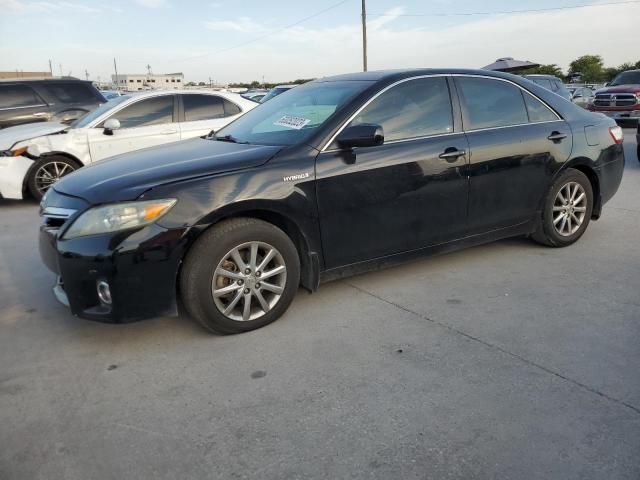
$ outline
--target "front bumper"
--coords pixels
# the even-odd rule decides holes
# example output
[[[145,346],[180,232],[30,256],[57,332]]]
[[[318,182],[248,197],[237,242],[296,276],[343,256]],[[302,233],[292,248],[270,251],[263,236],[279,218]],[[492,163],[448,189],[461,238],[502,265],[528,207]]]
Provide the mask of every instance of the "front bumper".
[[[46,266],[57,274],[59,279],[56,295],[60,300],[65,295],[72,313],[82,318],[111,323],[122,323],[176,312],[176,281],[180,263],[186,249],[188,229],[167,229],[154,224],[140,229],[66,240],[59,238],[56,230],[43,225],[40,229],[39,251]],[[98,296],[97,283],[104,280],[109,284],[112,300],[111,304],[103,303]]]
[[[0,157],[0,198],[13,199],[23,199],[23,188],[26,176],[34,161],[24,156],[16,156],[14,157]]]

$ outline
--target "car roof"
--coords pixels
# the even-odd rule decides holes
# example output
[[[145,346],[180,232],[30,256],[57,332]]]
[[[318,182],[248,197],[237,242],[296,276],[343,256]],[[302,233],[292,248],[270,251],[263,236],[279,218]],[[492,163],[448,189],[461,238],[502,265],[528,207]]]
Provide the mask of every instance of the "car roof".
[[[4,79],[0,79],[0,84],[7,83],[43,83],[41,82],[49,83],[67,82],[93,83],[91,81],[79,79],[74,77],[32,77],[28,78],[20,78]]]
[[[537,78],[550,79],[559,80],[559,78],[555,76],[546,74],[526,74],[522,76],[526,77],[524,78],[529,78],[533,77]]]
[[[125,95],[135,97],[136,99],[167,95],[184,94],[193,94],[216,95],[221,96],[234,101],[245,100],[240,94],[229,92],[215,90],[195,89],[178,89],[174,90],[153,90],[137,91],[121,92]]]
[[[350,81],[370,81],[375,82],[384,80],[389,81],[396,80],[400,80],[404,78],[416,76],[441,75],[479,75],[498,78],[504,78],[512,80],[515,78],[522,78],[512,74],[496,71],[477,69],[449,68],[415,68],[412,69],[379,70],[375,71],[359,72],[326,77],[315,80],[315,82]]]

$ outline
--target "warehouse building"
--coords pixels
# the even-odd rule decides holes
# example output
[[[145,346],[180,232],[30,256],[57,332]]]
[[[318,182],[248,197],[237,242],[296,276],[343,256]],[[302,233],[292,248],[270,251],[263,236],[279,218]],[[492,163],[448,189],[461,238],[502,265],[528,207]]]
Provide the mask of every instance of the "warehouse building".
[[[113,84],[120,90],[130,91],[153,90],[157,89],[166,90],[183,89],[184,77],[183,73],[170,73],[168,74],[119,74],[116,80],[116,75],[112,75]]]

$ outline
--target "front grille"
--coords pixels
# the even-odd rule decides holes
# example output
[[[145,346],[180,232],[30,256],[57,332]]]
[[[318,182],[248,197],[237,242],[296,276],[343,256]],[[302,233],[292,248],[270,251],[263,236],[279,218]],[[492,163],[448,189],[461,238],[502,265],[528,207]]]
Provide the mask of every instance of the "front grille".
[[[638,102],[636,95],[629,93],[622,93],[616,94],[603,93],[595,95],[594,105],[598,107],[627,107],[636,105]]]
[[[47,227],[53,229],[57,229],[63,226],[67,219],[74,214],[77,210],[55,207],[47,207],[42,210],[41,215],[43,218],[43,224]]]

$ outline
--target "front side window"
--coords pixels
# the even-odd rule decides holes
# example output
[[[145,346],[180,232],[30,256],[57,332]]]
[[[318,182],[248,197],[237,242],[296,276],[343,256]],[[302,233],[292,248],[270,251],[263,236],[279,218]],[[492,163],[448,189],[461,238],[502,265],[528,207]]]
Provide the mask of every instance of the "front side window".
[[[271,145],[293,145],[301,143],[308,138],[335,113],[357,95],[373,84],[369,81],[330,81],[326,82],[312,82],[299,86],[273,98],[259,107],[249,111],[227,126],[217,132],[217,137],[229,136],[236,141],[254,144]]]
[[[528,122],[528,116],[523,97],[519,88],[507,82],[485,78],[473,77],[457,77],[456,82],[464,110],[465,129],[470,130],[524,124]]]
[[[223,102],[221,97],[214,95],[188,94],[182,96],[183,100],[185,119],[186,122],[204,120],[217,119],[225,117],[225,111]]]
[[[163,96],[155,97],[139,101],[121,110],[110,117],[119,120],[121,128],[133,128],[171,123],[173,122],[174,100],[172,95],[167,95]]]
[[[537,99],[531,95],[527,93],[523,93],[528,114],[529,120],[531,122],[538,122],[553,121],[558,119],[556,115],[547,107],[541,102]]]
[[[22,107],[37,106],[45,104],[45,103],[36,93],[31,87],[24,85],[0,85],[0,109],[18,108]]]
[[[386,141],[399,140],[453,132],[452,108],[446,79],[442,77],[428,78],[416,79],[404,82],[389,89],[376,98],[356,116],[349,126],[365,123],[378,125],[382,126]]]

